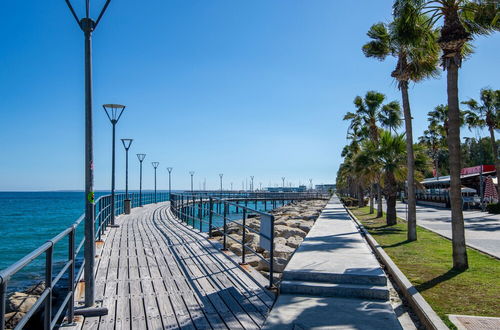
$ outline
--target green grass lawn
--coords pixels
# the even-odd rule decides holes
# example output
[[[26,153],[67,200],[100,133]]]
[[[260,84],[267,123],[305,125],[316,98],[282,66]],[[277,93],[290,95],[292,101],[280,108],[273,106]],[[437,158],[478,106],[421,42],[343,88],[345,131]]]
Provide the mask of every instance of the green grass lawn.
[[[375,214],[369,214],[369,207],[353,208],[351,210],[411,282],[448,326],[454,328],[445,314],[458,314],[500,317],[500,261],[472,249],[468,249],[469,270],[462,272],[452,270],[452,248],[451,241],[421,227],[417,227],[418,241],[410,242],[406,240],[407,224],[402,220],[398,218],[398,224],[393,226],[385,226],[385,213],[383,218],[376,218]]]

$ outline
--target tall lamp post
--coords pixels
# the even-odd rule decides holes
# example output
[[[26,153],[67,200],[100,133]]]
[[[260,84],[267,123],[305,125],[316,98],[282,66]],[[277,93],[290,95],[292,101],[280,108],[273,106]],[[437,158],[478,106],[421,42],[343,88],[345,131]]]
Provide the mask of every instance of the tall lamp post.
[[[168,174],[169,178],[169,197],[171,193],[171,173],[173,169],[173,167],[167,167]]]
[[[85,10],[85,17],[79,18],[72,6],[70,0],[65,0],[72,15],[84,34],[85,74],[85,143],[85,229],[84,258],[85,262],[84,267],[85,295],[85,307],[89,308],[95,305],[95,279],[94,275],[95,255],[95,244],[94,239],[95,235],[94,214],[93,167],[93,135],[92,112],[92,42],[91,44],[92,33],[96,28],[103,16],[111,0],[106,0],[95,22],[90,16],[90,1],[86,1]],[[103,313],[107,313],[107,309],[94,309]],[[70,313],[74,312],[71,309]]]
[[[142,203],[142,165],[144,158],[145,160],[146,154],[137,154],[137,157],[140,163],[140,179],[139,196],[139,206],[143,207],[141,206],[143,205]]]
[[[193,193],[193,177],[195,172],[194,171],[190,171],[189,173],[191,177],[191,193]]]
[[[156,204],[157,202],[157,169],[159,165],[159,162],[153,162],[151,163],[154,169],[154,200]]]
[[[282,184],[283,190],[284,192],[285,184],[285,177],[280,178],[282,179]]]
[[[220,175],[219,173],[220,181],[220,191],[221,197],[222,199],[223,184],[223,173],[221,173]]]
[[[251,192],[255,191],[254,190],[254,176],[250,176],[251,180],[250,189],[251,187]]]
[[[310,186],[310,190],[314,190],[313,189],[312,179],[309,179]]]
[[[111,189],[111,223],[110,227],[116,227],[115,222],[115,139],[116,125],[124,111],[125,107],[124,105],[114,104],[106,104],[102,106],[112,125],[112,166]]]
[[[121,140],[126,152],[126,163],[125,184],[125,192],[124,209],[124,213],[126,214],[130,214],[131,208],[131,202],[129,198],[128,191],[128,152],[133,140],[134,139],[121,139]]]

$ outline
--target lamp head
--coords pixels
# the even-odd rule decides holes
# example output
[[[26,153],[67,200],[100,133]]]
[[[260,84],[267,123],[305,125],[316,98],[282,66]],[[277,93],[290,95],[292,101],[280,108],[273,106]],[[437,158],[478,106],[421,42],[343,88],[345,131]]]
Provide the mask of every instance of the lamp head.
[[[167,167],[167,170],[170,174],[172,172],[173,168],[174,167]]]
[[[125,149],[126,150],[128,150],[130,147],[132,143],[133,139],[121,139],[122,142]]]
[[[222,178],[223,176],[222,172],[220,175],[219,173],[219,177]]]
[[[112,124],[116,124],[120,118],[126,106],[125,105],[115,104],[104,104],[103,107],[109,119]]]
[[[152,165],[155,169],[159,166],[159,162],[153,162],[151,163]]]
[[[192,177],[193,176],[195,172],[194,171],[190,171],[189,173]]]
[[[137,154],[138,160],[141,162],[145,159],[146,155],[147,154]]]

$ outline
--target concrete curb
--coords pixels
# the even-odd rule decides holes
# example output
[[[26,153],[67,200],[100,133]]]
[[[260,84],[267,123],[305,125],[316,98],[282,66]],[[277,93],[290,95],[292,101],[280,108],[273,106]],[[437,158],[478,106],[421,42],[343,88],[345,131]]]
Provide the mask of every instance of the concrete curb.
[[[344,206],[346,210],[363,234],[366,240],[378,258],[384,265],[395,281],[410,305],[420,320],[427,329],[433,329],[438,330],[445,329],[449,329],[446,325],[406,277],[378,243],[376,241],[368,232],[349,209]]]

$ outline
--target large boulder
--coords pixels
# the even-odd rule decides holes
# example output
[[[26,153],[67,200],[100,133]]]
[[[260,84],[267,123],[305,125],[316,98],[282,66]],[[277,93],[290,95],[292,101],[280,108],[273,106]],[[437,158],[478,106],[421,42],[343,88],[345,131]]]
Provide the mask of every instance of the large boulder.
[[[20,292],[14,292],[8,299],[6,310],[9,312],[16,312],[27,313],[31,308],[35,304],[39,297],[38,295],[31,295],[26,293]]]
[[[287,226],[281,225],[277,225],[279,226],[275,226],[275,231],[277,236],[286,238],[287,240],[289,237],[296,236],[304,237],[308,234],[302,230],[298,228],[292,228]]]
[[[286,244],[290,247],[294,249],[295,249],[302,243],[303,239],[302,237],[298,236],[292,236],[287,239],[287,243]]]

